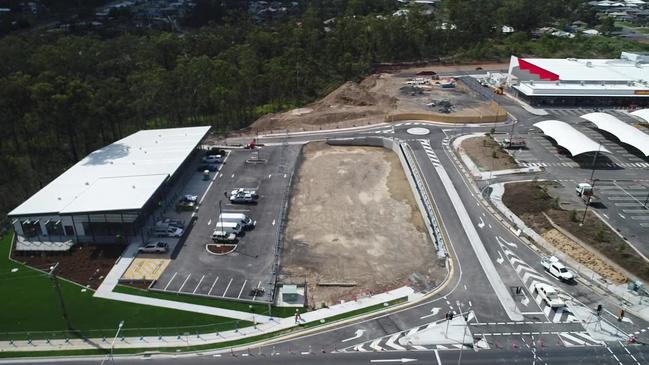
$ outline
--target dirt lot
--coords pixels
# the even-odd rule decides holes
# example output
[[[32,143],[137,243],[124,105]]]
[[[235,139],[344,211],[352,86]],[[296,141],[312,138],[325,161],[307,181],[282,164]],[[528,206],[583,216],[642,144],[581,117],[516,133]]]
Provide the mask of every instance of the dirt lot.
[[[16,255],[16,253],[12,251],[12,258],[31,266],[43,270],[48,270],[48,268],[58,262],[59,266],[57,271],[59,276],[90,287],[96,289],[103,279],[113,266],[118,257],[120,256],[125,247],[124,245],[112,245],[82,246],[76,245],[69,252],[44,256],[37,254]]]
[[[399,113],[423,113],[434,114],[438,113],[440,102],[448,102],[453,107],[450,115],[479,117],[494,114],[493,109],[464,90],[459,84],[457,88],[443,89],[437,85],[429,85],[420,92],[413,93],[408,91],[407,80],[416,77],[417,68],[401,70],[394,74],[386,73],[370,75],[359,83],[348,81],[320,100],[301,108],[290,110],[286,112],[268,114],[258,119],[250,127],[253,132],[273,130],[310,130],[322,128],[345,127],[382,123],[388,114]],[[426,106],[433,101],[436,106]],[[444,72],[441,66],[438,72]],[[467,66],[470,70],[476,67]],[[438,69],[433,67],[426,69]],[[443,79],[439,82],[448,81]]]
[[[558,187],[551,183],[544,183],[526,182],[522,183],[507,184],[503,200],[506,205],[530,227],[545,238],[549,242],[584,265],[610,280],[617,282],[624,282],[626,278],[623,272],[608,264],[609,260],[641,278],[645,280],[649,279],[649,265],[640,257],[628,245],[597,217],[589,212],[583,226],[579,226],[584,211],[571,211],[560,209],[560,202],[553,197],[552,190]],[[585,243],[588,247],[581,246],[553,227],[543,213],[547,214],[554,223]],[[595,254],[588,250],[596,250]]]
[[[282,278],[286,281],[302,282],[307,279],[309,306],[319,306],[323,303],[331,304],[363,294],[380,292],[406,285],[422,288],[436,286],[444,276],[443,263],[438,262],[433,244],[427,236],[423,222],[398,159],[391,151],[376,147],[335,147],[320,143],[311,143],[303,149],[304,160],[295,180],[285,237],[285,252],[283,256]],[[357,283],[354,287],[321,287],[317,283]]]
[[[505,152],[491,136],[484,136],[480,137],[468,138],[462,142],[461,147],[479,168],[484,171],[492,171],[517,168],[518,166],[510,155]]]

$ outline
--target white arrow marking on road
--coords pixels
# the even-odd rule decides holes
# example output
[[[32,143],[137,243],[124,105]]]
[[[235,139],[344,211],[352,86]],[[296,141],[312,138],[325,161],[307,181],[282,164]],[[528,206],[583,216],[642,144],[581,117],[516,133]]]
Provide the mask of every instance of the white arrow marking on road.
[[[272,222],[273,227],[274,226],[276,222],[274,219]]]
[[[501,237],[500,236],[496,236],[497,240],[498,240],[507,245],[511,247],[517,248],[517,245],[515,243],[509,242],[505,240]]]
[[[364,330],[360,329],[359,329],[355,331],[355,336],[342,340],[342,342],[346,342],[359,338],[364,334]]]
[[[617,214],[623,219],[625,219],[625,216],[619,213]]]
[[[395,341],[400,334],[401,333],[397,333],[390,337],[386,342],[386,346],[390,347],[396,350],[403,351],[407,350],[403,347],[395,343]]]
[[[437,307],[433,307],[431,310],[431,314],[420,317],[420,319],[424,319],[427,318],[434,316],[438,314],[440,310],[441,309]]]
[[[521,305],[522,303],[525,307],[526,306],[528,305],[530,301],[526,294],[524,293],[526,292],[523,292],[523,296],[524,296],[522,300],[521,301]]]
[[[502,265],[504,261],[504,258],[503,258],[501,253],[499,251],[497,252],[499,257],[500,258],[496,259],[496,261],[497,263]]]
[[[478,226],[481,230],[485,225],[485,224],[481,217],[480,218],[480,224],[479,222]]]
[[[371,363],[375,363],[392,362],[398,362],[403,363],[419,361],[416,359],[406,358],[402,358],[400,359],[384,359],[370,360]]]

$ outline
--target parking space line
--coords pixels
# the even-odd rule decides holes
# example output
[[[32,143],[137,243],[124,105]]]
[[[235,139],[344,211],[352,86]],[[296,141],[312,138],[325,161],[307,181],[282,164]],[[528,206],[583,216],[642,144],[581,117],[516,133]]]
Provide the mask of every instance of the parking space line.
[[[209,291],[208,290],[208,295],[210,295],[215,285],[218,281],[219,277],[217,276],[212,285]]]
[[[223,293],[222,297],[226,297],[225,296],[233,280],[233,278],[231,278],[224,292]]]
[[[194,295],[202,282],[205,276],[206,275],[203,275],[196,286],[193,292]]]
[[[166,291],[169,286],[176,276],[177,274],[177,272],[174,273],[174,274],[167,284],[164,289]]]
[[[240,299],[242,293],[244,289],[247,282],[247,280],[244,280],[244,282],[238,295],[237,299]]]
[[[179,289],[178,292],[181,292],[182,290],[182,289],[188,280],[191,276],[191,274],[189,274]]]
[[[259,281],[257,287],[255,288],[259,289],[261,285],[261,281]],[[255,291],[255,294],[252,299],[253,301],[255,300],[257,295]]]

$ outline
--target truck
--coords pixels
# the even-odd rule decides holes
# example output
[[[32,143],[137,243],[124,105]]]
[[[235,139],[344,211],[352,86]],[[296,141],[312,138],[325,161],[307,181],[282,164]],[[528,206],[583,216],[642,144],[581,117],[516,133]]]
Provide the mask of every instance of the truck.
[[[223,222],[231,222],[238,223],[247,229],[251,229],[255,226],[256,222],[248,216],[242,213],[229,213],[221,213],[218,218],[218,221]]]
[[[568,282],[574,280],[575,276],[570,270],[568,270],[564,264],[560,262],[558,258],[554,256],[549,256],[551,257],[546,257],[541,260],[541,264],[548,273],[556,278],[561,281]]]
[[[584,183],[578,183],[576,186],[576,190],[577,196],[581,197],[583,201],[587,204],[591,204],[595,199],[594,190],[592,185],[588,183],[582,182]]]
[[[501,146],[506,149],[517,149],[526,148],[526,143],[525,139],[519,138],[504,138],[500,143]]]

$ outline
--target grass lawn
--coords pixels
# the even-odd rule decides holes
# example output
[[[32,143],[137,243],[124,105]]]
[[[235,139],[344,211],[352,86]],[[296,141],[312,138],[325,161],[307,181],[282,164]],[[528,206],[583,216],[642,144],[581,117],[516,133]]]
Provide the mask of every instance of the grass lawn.
[[[253,323],[226,318],[183,311],[94,298],[91,290],[83,292],[81,287],[59,279],[65,308],[73,331],[65,334],[66,324],[62,314],[62,309],[51,279],[42,273],[8,259],[11,246],[11,234],[0,239],[0,299],[0,339],[59,338],[82,335],[90,337],[112,336],[120,320],[126,321],[122,333],[126,336],[149,335],[161,334],[166,335],[229,330],[248,326]],[[57,262],[54,255],[52,261]]]
[[[268,305],[264,304],[251,304],[244,302],[227,300],[215,298],[208,298],[183,294],[165,293],[154,291],[149,291],[122,285],[118,285],[114,291],[121,293],[136,295],[169,300],[201,305],[221,308],[265,315],[268,315]],[[271,306],[271,314],[275,317],[289,317],[295,314],[295,308],[288,308]],[[305,312],[307,308],[300,308],[301,313]]]

